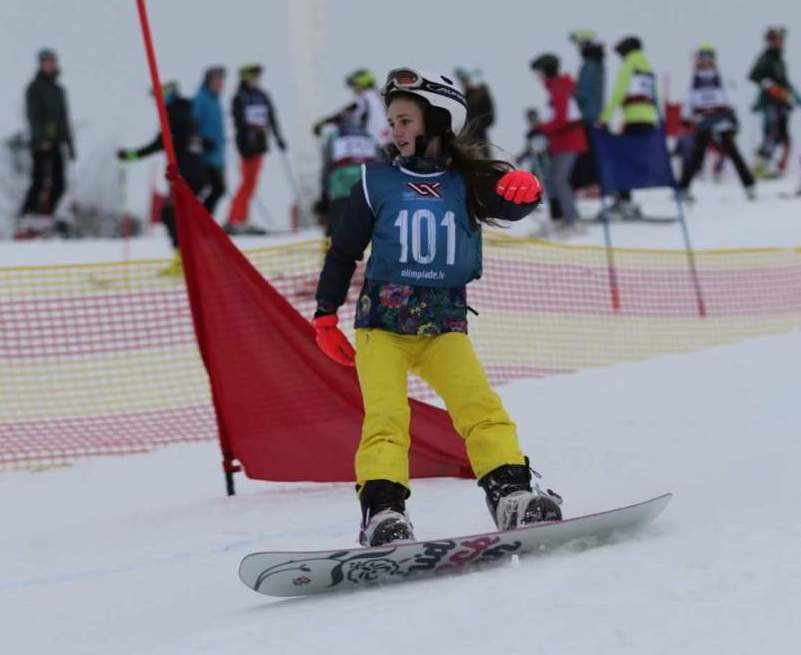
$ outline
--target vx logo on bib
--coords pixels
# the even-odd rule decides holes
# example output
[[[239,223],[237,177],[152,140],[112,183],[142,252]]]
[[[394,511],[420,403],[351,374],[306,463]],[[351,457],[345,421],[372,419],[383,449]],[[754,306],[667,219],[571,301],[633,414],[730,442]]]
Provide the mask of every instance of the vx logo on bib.
[[[411,182],[407,182],[407,186],[417,193],[420,196],[432,198],[441,198],[440,188],[441,184],[440,182],[428,183],[423,182],[419,183]]]

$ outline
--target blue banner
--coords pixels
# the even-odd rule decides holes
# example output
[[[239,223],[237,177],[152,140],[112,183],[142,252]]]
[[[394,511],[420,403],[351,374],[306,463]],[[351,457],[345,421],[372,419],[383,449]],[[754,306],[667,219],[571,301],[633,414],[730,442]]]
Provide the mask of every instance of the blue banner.
[[[604,129],[591,129],[591,135],[600,185],[605,194],[617,191],[655,187],[675,187],[676,183],[671,166],[664,133],[662,127],[656,127],[652,130],[628,135],[611,133]]]

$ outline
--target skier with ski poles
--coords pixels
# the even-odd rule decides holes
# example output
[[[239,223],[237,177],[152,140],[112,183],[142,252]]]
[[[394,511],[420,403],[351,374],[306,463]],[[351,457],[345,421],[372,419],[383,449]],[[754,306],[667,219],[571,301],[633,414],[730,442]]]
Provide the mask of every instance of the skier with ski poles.
[[[352,187],[346,217],[333,235],[316,291],[318,305],[313,322],[319,346],[327,356],[344,365],[357,367],[365,413],[360,444],[355,459],[357,491],[363,513],[359,541],[367,547],[415,539],[405,503],[410,494],[408,449],[410,412],[407,395],[407,375],[410,370],[424,378],[443,398],[457,431],[465,439],[467,454],[496,526],[502,530],[560,518],[559,497],[534,485],[526,456],[521,452],[515,426],[488,381],[468,338],[466,284],[481,275],[481,226],[501,220],[520,220],[534,209],[542,193],[537,177],[501,161],[487,159],[463,140],[467,104],[463,94],[448,77],[401,68],[390,72],[383,90],[392,136],[392,163],[365,163],[360,182]],[[356,264],[370,243],[372,247],[357,305],[355,350],[337,326],[337,309],[344,303]]]
[[[241,158],[241,167],[242,179],[230,206],[227,221],[224,226],[225,231],[232,235],[258,235],[265,234],[265,230],[248,222],[250,202],[256,188],[264,157],[268,151],[270,134],[274,138],[278,149],[282,152],[286,151],[287,146],[280,129],[275,108],[269,95],[261,87],[259,82],[263,68],[258,64],[248,64],[240,68],[240,84],[232,101],[232,111],[235,127],[237,148]]]
[[[174,81],[168,81],[161,85],[169,123],[180,173],[195,194],[199,195],[207,185],[208,180],[203,159],[204,152],[213,146],[201,136],[199,127],[195,119],[191,100],[180,95],[178,84]],[[183,273],[182,261],[179,248],[177,228],[175,218],[174,204],[170,196],[162,210],[161,221],[167,230],[175,252],[171,264],[159,271],[159,275],[170,277],[180,277]],[[133,162],[163,150],[165,145],[160,131],[151,142],[137,149],[119,149],[117,153],[118,159],[124,162]]]

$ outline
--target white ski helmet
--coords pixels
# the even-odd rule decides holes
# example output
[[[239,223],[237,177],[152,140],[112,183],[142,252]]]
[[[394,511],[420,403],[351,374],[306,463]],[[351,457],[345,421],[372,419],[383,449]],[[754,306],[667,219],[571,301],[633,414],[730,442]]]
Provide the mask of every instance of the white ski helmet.
[[[420,71],[416,71],[410,68],[398,68],[390,71],[382,91],[385,103],[388,107],[391,96],[396,93],[408,93],[422,98],[434,110],[442,110],[442,112],[432,111],[432,115],[446,113],[448,118],[441,127],[443,132],[449,131],[456,135],[464,129],[467,113],[467,103],[464,95],[449,77],[440,74]],[[435,136],[438,131],[434,125],[426,125],[427,131],[431,128],[431,136]],[[429,121],[439,123],[441,121]]]

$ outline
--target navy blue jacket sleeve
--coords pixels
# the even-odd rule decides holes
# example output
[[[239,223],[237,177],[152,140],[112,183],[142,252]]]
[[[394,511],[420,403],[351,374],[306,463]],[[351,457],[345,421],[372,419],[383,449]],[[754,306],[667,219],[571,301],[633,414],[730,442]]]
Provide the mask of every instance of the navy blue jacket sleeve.
[[[315,316],[334,313],[345,302],[356,263],[362,259],[364,252],[371,240],[374,228],[375,217],[366,200],[361,182],[357,183],[351,189],[347,210],[332,236],[331,244],[326,255],[324,265],[320,275],[316,296],[318,307]]]

